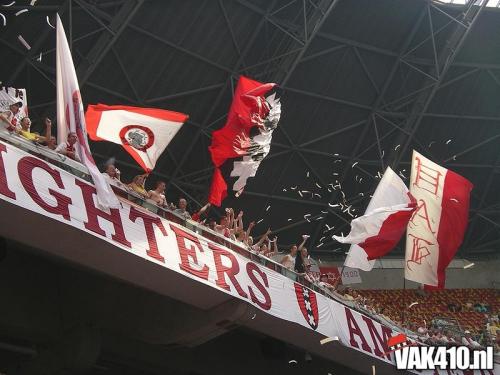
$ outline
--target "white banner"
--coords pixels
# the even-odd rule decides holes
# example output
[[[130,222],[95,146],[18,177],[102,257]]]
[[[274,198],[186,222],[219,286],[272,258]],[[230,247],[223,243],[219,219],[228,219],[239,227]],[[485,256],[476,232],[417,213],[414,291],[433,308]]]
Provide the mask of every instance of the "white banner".
[[[0,86],[0,112],[9,110],[9,106],[14,103],[18,102],[22,102],[22,106],[19,110],[15,117],[15,122],[18,123],[20,122],[22,118],[28,116],[27,94],[25,89],[16,89],[16,88]]]
[[[395,333],[392,329],[333,300],[304,287],[288,278],[248,259],[177,224],[173,223],[150,212],[125,203],[118,209],[102,210],[97,204],[95,187],[61,169],[0,141],[0,199],[86,232],[132,254],[246,302],[275,317],[293,322],[329,337],[339,337],[342,344],[393,364],[392,354],[387,356],[387,339]],[[458,375],[463,372],[454,372]]]
[[[360,283],[362,282],[360,273],[358,269],[356,269],[348,267],[344,267],[344,269],[342,273],[342,282],[344,285]]]

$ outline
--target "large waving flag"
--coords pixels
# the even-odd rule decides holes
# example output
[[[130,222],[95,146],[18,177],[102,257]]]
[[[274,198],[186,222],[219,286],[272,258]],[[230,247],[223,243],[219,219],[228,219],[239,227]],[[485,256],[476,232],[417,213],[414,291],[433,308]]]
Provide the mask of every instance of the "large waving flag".
[[[468,220],[470,193],[473,187],[469,181],[461,176],[434,163],[417,152],[413,150],[410,192],[417,200],[417,208],[408,224],[406,244],[405,269],[405,278],[433,287],[444,288],[445,270],[453,258],[463,239]]]
[[[159,157],[187,119],[189,115],[160,109],[135,107],[127,106],[111,106],[99,104],[88,106],[86,114],[87,129],[91,139],[98,141],[105,140],[122,145],[143,169],[149,173],[154,169],[156,162]]]
[[[261,162],[269,153],[273,132],[279,122],[281,111],[281,104],[275,94],[264,97],[275,85],[274,83],[263,83],[241,76],[235,91],[233,100],[226,123],[223,128],[213,132],[212,137],[212,143],[209,149],[215,168],[209,196],[209,202],[219,207],[228,192],[228,183],[232,184],[231,189],[237,197],[242,193],[249,177],[254,177]]]
[[[91,154],[88,143],[84,113],[83,105],[78,82],[70,50],[67,41],[65,32],[61,21],[59,15],[57,15],[57,41],[56,52],[57,92],[58,142],[66,142],[68,132],[75,132],[78,139],[78,143],[76,147],[80,159],[87,168],[93,179],[97,194],[98,203],[103,207],[118,208],[120,204],[116,196],[108,183],[98,169]]]
[[[376,189],[364,215],[351,221],[351,231],[347,237],[333,236],[338,242],[352,244],[345,262],[345,266],[370,271],[373,267],[376,259],[385,255],[395,247],[405,232],[408,223],[416,206],[415,201],[402,180],[392,169],[388,167]]]

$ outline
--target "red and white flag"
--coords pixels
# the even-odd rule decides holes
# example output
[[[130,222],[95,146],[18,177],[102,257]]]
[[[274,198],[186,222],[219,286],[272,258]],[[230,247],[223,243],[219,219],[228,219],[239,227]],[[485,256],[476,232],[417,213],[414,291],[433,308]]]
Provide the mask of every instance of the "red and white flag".
[[[87,130],[91,139],[97,141],[109,141],[123,146],[126,150],[147,173],[151,172],[154,168],[157,160],[189,116],[185,114],[161,109],[124,106],[110,106],[102,104],[88,106],[86,114]]]
[[[410,191],[417,200],[417,207],[408,225],[406,243],[405,270],[405,278],[429,286],[444,288],[445,270],[453,258],[463,240],[468,221],[470,193],[473,186],[467,179],[429,160],[417,152],[413,150]]]
[[[61,21],[59,15],[57,15],[56,75],[57,83],[57,106],[58,132],[58,142],[66,142],[68,132],[75,132],[79,141],[75,146],[80,159],[87,168],[93,179],[97,194],[98,203],[103,207],[118,208],[120,205],[119,201],[108,183],[98,169],[94,161],[89,148],[87,136],[83,105],[78,82],[70,50],[67,41],[65,32]]]
[[[263,83],[241,76],[238,82],[226,123],[223,128],[213,132],[212,137],[212,143],[209,148],[215,168],[209,195],[209,202],[214,205],[219,206],[228,194],[228,184],[232,185],[231,190],[237,198],[242,193],[248,178],[254,177],[261,162],[268,154],[270,150],[272,135],[278,124],[281,113],[281,104],[275,94],[264,97],[276,85],[272,83]]]
[[[376,189],[364,215],[351,221],[351,231],[347,237],[333,236],[338,242],[352,244],[345,262],[345,266],[370,271],[373,267],[376,259],[385,255],[395,247],[405,232],[408,223],[416,206],[415,201],[402,180],[392,169],[388,167]]]

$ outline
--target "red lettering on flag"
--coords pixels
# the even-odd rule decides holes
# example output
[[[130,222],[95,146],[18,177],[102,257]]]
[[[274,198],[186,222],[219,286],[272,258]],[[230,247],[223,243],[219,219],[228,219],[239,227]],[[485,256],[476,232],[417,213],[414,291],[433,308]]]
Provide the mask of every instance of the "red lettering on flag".
[[[426,225],[430,232],[434,234],[435,232],[436,231],[432,230],[431,220],[429,216],[426,203],[423,199],[419,199],[417,207],[412,216],[410,220],[409,225],[415,226],[418,224],[415,224],[415,220],[417,216],[421,218],[425,221]]]
[[[412,184],[417,187],[427,191],[436,196],[439,188],[440,180],[442,173],[436,169],[431,168],[423,164],[419,157],[415,157],[416,167],[416,173],[415,180]]]
[[[411,270],[410,263],[421,265],[423,259],[431,254],[430,250],[429,250],[428,246],[434,245],[433,243],[422,238],[414,236],[413,234],[409,233],[408,236],[412,238],[412,253],[411,257],[407,262],[407,266],[409,270]]]

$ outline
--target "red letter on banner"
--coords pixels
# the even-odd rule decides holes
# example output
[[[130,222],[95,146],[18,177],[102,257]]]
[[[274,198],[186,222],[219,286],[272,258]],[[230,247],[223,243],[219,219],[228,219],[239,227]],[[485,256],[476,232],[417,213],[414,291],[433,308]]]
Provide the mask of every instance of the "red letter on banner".
[[[248,288],[251,300],[264,310],[269,310],[272,304],[270,295],[266,289],[269,287],[267,276],[257,265],[251,262],[247,262],[246,269],[248,275],[250,279],[256,287],[261,293],[264,297],[264,303],[258,299],[250,286]],[[262,278],[263,284],[256,278],[255,273],[259,274]]]
[[[386,352],[386,359],[390,360],[389,349],[387,345],[387,341],[392,335],[392,330],[389,328],[382,325],[381,324],[383,339],[379,333],[375,327],[373,320],[363,315],[363,319],[367,326],[371,336],[374,346],[374,354],[382,358]],[[382,348],[382,351],[379,346],[379,344]]]
[[[64,189],[64,186],[60,174],[57,170],[53,169],[46,163],[33,157],[27,156],[19,160],[18,165],[18,174],[23,187],[33,200],[37,204],[46,211],[54,214],[61,215],[65,220],[70,220],[69,206],[72,202],[71,198],[68,197],[50,188],[48,190],[49,194],[56,199],[57,205],[55,206],[50,205],[41,198],[34,185],[33,178],[33,170],[38,167],[48,173],[59,188]]]
[[[346,307],[345,310],[350,336],[350,343],[352,347],[359,348],[359,346],[354,336],[359,336],[362,342],[361,348],[371,354],[371,350],[365,339],[361,330],[352,313],[350,309]]]
[[[114,240],[130,248],[131,244],[126,238],[124,232],[119,211],[118,209],[109,208],[110,214],[100,209],[95,206],[93,196],[96,192],[94,187],[84,182],[77,180],[75,180],[76,185],[80,187],[87,213],[88,220],[85,224],[85,228],[105,237],[106,235],[105,231],[100,228],[98,221],[98,216],[108,221],[113,224],[114,231],[115,233],[110,237]]]
[[[240,296],[244,298],[248,298],[248,296],[243,290],[237,280],[235,275],[239,273],[240,268],[236,257],[231,253],[213,244],[209,243],[209,247],[212,251],[212,253],[214,258],[216,271],[217,274],[216,285],[226,290],[230,291],[230,286],[226,283],[225,276],[226,274]],[[229,266],[224,266],[222,263],[222,256],[226,257],[230,261],[231,265]]]
[[[6,147],[4,144],[0,144],[0,194],[12,199],[16,199],[16,196],[14,192],[9,189],[7,181],[3,157],[2,153],[8,151],[6,151]]]
[[[185,271],[193,275],[203,279],[208,280],[209,267],[206,264],[202,266],[198,264],[196,252],[196,248],[201,252],[204,252],[199,241],[195,236],[193,236],[179,228],[173,225],[169,225],[176,235],[181,261],[180,268]],[[201,267],[201,269],[196,269],[192,268],[190,262],[190,257],[193,262]],[[185,243],[186,239],[191,241],[197,248],[191,246],[187,248]]]
[[[132,222],[136,222],[137,218],[141,218],[143,223],[149,246],[149,248],[147,251],[147,255],[160,261],[164,263],[165,259],[161,255],[159,252],[156,238],[154,229],[154,225],[159,228],[165,238],[167,233],[159,217],[152,216],[145,213],[136,209],[135,207],[131,206],[129,218]]]

